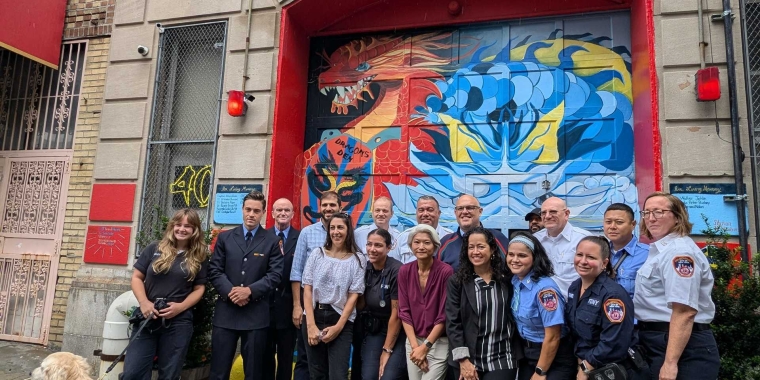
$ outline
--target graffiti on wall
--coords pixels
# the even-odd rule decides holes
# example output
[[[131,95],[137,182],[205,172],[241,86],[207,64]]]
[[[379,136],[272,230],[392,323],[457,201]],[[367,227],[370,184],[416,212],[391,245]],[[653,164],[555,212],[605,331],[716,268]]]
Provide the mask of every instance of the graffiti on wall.
[[[317,197],[327,189],[339,192],[343,208],[360,223],[367,223],[372,199],[385,195],[393,199],[397,222],[404,226],[415,225],[414,206],[419,195],[433,195],[441,202],[444,224],[454,225],[453,204],[462,192],[477,195],[484,209],[483,223],[494,228],[524,228],[522,216],[553,194],[566,199],[577,224],[590,228],[600,228],[603,211],[609,203],[622,202],[637,207],[637,193],[634,180],[632,87],[629,42],[593,34],[565,34],[561,28],[545,31],[499,27],[473,31],[458,30],[401,35],[361,37],[344,43],[333,50],[318,52],[321,64],[312,67],[307,128],[315,132],[304,153],[300,198],[302,217],[307,224],[318,220]]]
[[[211,188],[210,189],[211,173],[211,165],[199,166],[188,165],[186,166],[175,166],[175,180],[169,186],[169,191],[173,195],[172,202],[172,208],[176,209],[187,208],[204,208],[208,206]]]

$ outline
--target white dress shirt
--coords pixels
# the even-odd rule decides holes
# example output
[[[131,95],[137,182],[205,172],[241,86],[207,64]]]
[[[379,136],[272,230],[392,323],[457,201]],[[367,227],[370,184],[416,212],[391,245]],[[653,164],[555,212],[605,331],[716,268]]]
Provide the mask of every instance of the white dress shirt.
[[[372,231],[379,228],[376,224],[372,223],[371,225],[367,225],[358,227],[354,232],[355,243],[356,243],[360,251],[366,255],[366,246],[368,238],[368,234]],[[388,232],[391,234],[393,247],[389,253],[397,251],[397,242],[400,232],[393,227],[389,227]]]
[[[574,258],[576,251],[576,247],[582,238],[593,235],[589,231],[579,228],[573,227],[569,221],[558,236],[554,237],[549,236],[546,229],[540,230],[533,235],[539,240],[546,251],[552,264],[555,273],[552,277],[561,290],[567,300],[568,290],[572,282],[580,277],[574,267]]]

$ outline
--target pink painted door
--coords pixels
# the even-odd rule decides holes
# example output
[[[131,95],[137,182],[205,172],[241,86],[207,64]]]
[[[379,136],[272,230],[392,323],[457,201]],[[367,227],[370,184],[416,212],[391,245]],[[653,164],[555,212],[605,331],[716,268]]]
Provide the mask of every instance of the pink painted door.
[[[46,344],[48,339],[60,251],[71,158],[71,151],[39,152],[12,153],[2,160],[2,177],[0,189],[2,217],[0,227],[0,339],[42,344]]]

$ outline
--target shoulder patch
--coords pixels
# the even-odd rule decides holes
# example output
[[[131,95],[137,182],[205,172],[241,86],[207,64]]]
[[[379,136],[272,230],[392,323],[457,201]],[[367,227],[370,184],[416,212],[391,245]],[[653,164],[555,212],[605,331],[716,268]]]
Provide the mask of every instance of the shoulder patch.
[[[620,323],[624,320],[625,316],[625,306],[621,299],[616,299],[612,298],[605,301],[604,305],[604,309],[607,319],[612,323]]]
[[[679,276],[687,278],[692,277],[694,273],[695,267],[693,258],[689,256],[677,256],[672,261],[674,269]]]
[[[541,291],[540,291],[538,295],[539,301],[545,310],[549,311],[553,311],[557,310],[559,302],[558,296],[554,289],[546,289]]]

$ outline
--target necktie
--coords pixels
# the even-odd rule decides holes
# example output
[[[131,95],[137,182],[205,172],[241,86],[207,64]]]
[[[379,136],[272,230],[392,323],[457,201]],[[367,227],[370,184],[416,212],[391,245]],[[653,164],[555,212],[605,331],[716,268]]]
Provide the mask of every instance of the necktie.
[[[284,244],[285,236],[283,232],[281,230],[278,234],[279,238],[280,238],[279,243],[280,250],[282,255],[284,256]]]
[[[251,231],[248,231],[246,234],[245,238],[247,247],[250,247],[251,244],[253,239],[253,235]]]

